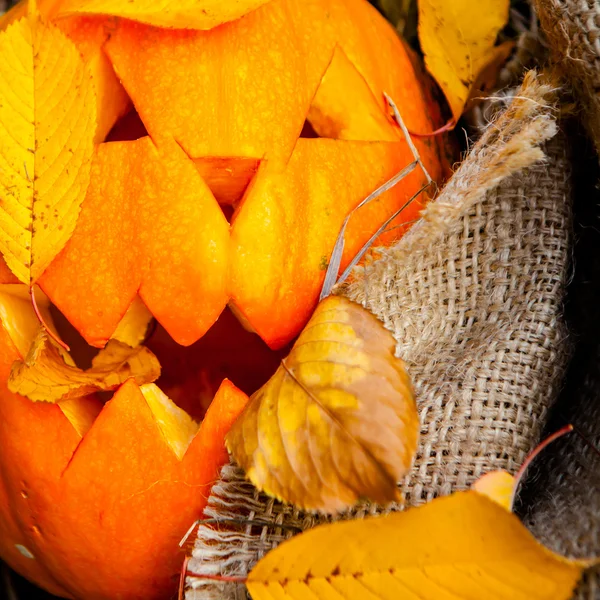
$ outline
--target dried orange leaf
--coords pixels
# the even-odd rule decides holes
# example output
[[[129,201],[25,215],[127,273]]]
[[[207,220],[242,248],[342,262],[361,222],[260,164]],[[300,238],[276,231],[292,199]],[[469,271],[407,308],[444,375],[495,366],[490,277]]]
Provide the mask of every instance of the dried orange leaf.
[[[512,510],[513,491],[516,484],[515,477],[506,471],[502,470],[497,470],[486,474],[481,477],[472,485],[472,489],[477,492],[486,496],[496,502],[507,510]]]
[[[66,0],[61,6],[59,16],[79,14],[97,14],[122,17],[132,20],[160,27],[186,29],[208,30],[239,18],[265,4],[271,0],[129,0],[125,3],[121,0]]]
[[[0,208],[0,251],[10,269],[20,281],[30,285],[35,282],[72,234],[89,181],[96,121],[96,104],[94,84],[91,76],[74,44],[55,26],[45,24],[33,9],[28,14],[0,33],[0,116],[0,193],[2,197]]]
[[[469,0],[418,0],[419,18],[419,37],[425,58],[425,65],[441,87],[447,99],[455,120],[461,116],[466,102],[479,75],[486,66],[497,58],[497,53],[494,49],[497,35],[508,20],[509,0],[480,0],[476,2]]]
[[[398,499],[397,482],[409,468],[416,450],[419,426],[415,402],[403,362],[394,356],[395,344],[393,337],[370,312],[342,297],[328,297],[319,304],[313,316],[274,376],[255,394],[227,437],[228,448],[255,486],[271,495],[306,509],[334,512],[343,509],[365,496],[383,504]]]
[[[248,577],[247,586],[253,600],[310,598],[314,600],[395,600],[400,598],[470,600],[487,598],[497,600],[568,600],[581,575],[582,566],[554,554],[537,542],[515,515],[476,492],[468,491],[437,499],[423,506],[381,517],[323,525],[293,538],[267,554],[254,568]]]
[[[160,375],[160,363],[151,351],[142,346],[133,349],[120,341],[110,340],[106,346],[94,359],[91,368],[83,370],[75,366],[70,356],[41,330],[36,338],[25,360],[15,362],[12,368],[8,383],[9,390],[35,401],[57,402],[65,399],[81,397],[99,390],[106,391],[115,389],[128,379],[133,378],[138,385],[155,381]]]

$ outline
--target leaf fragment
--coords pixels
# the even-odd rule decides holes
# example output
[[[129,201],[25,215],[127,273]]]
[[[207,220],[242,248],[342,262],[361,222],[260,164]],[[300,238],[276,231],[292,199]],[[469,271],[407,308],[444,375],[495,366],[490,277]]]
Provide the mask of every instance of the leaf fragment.
[[[67,399],[76,398],[98,391],[114,390],[129,378],[133,378],[138,385],[153,382],[160,376],[160,364],[152,352],[143,346],[132,348],[126,344],[117,340],[110,340],[94,359],[91,368],[84,370],[77,368],[69,354],[54,342],[42,329],[34,341],[29,352],[24,361],[17,361],[13,365],[8,382],[9,390],[35,401],[56,402]]]
[[[436,499],[420,507],[379,517],[322,525],[287,541],[261,559],[248,576],[247,587],[253,600],[310,598],[314,600],[378,600],[394,600],[400,598],[471,600],[486,598],[497,600],[568,600],[581,575],[583,566],[556,555],[537,542],[516,516],[477,492],[467,491]]]
[[[441,87],[448,101],[455,121],[460,117],[474,85],[483,69],[491,62],[498,59],[498,52],[494,48],[497,35],[508,20],[510,0],[480,0],[476,3],[469,0],[419,0],[418,6],[419,16],[418,31],[427,69]]]
[[[241,17],[265,4],[271,0],[129,0],[125,2],[118,0],[67,0],[62,3],[58,16],[66,16],[88,14],[96,14],[120,17],[164,28],[190,29],[208,30]]]
[[[515,477],[506,471],[502,470],[497,470],[485,474],[481,477],[472,485],[472,489],[477,492],[486,496],[496,502],[507,510],[512,510],[512,503],[514,491],[516,483]]]
[[[55,26],[45,23],[35,9],[0,33],[0,54],[4,59],[0,65],[0,195],[0,251],[10,269],[21,282],[32,285],[63,247],[73,232],[89,181],[96,122],[96,107],[95,90],[91,75],[74,44]]]
[[[393,337],[371,313],[343,297],[328,297],[319,304],[313,316],[274,376],[255,394],[227,437],[228,448],[254,485],[272,495],[305,509],[336,513],[364,496],[383,504],[399,499],[397,482],[409,468],[416,451],[419,426],[415,402],[403,362],[394,356],[395,344]]]

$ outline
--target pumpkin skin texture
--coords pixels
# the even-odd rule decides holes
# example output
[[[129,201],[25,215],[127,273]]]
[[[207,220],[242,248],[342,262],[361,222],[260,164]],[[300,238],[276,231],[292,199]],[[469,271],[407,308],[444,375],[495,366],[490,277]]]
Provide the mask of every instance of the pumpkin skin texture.
[[[9,392],[5,387],[11,365],[19,355],[4,328],[0,328],[0,520],[0,555],[14,569],[52,593],[68,598],[102,599],[117,598],[169,598],[175,589],[182,558],[178,543],[191,524],[201,515],[212,484],[227,457],[223,437],[246,403],[248,397],[226,380],[222,385],[182,460],[178,460],[169,446],[138,386],[132,381],[125,383],[105,406],[82,439],[58,405],[35,403]]]
[[[132,143],[129,159],[119,158],[112,142],[100,145],[92,168],[92,179],[74,235],[40,280],[41,287],[91,345],[102,347],[138,291],[159,322],[179,344],[192,345],[214,323],[227,303],[273,350],[287,345],[299,332],[316,305],[329,257],[344,218],[363,198],[413,160],[399,127],[390,120],[383,93],[387,91],[398,105],[408,128],[420,131],[433,130],[440,118],[420,82],[408,50],[387,22],[364,0],[272,0],[237,20],[207,31],[164,29],[126,20],[112,22],[109,38],[103,48],[150,136]],[[424,175],[416,170],[406,180],[360,211],[349,225],[342,268],[387,218],[424,184]],[[138,188],[137,203],[149,213],[147,221],[132,209],[123,190],[153,168],[136,148],[150,146],[150,139],[166,176]],[[437,140],[417,140],[418,150],[433,179],[440,180],[441,164]],[[183,184],[180,212],[171,213],[170,226],[147,234],[179,184]],[[413,221],[423,204],[416,200],[392,226]],[[317,134],[331,139],[299,139],[307,117]],[[211,247],[211,253],[193,251],[194,226],[204,232],[195,246]],[[234,210],[229,223],[219,222],[219,204]],[[402,226],[380,241],[388,243],[402,234]],[[197,190],[201,198],[198,206],[184,196]],[[118,232],[106,221],[112,219],[122,224]],[[185,217],[186,206],[199,213]],[[191,162],[199,175],[190,175]]]
[[[158,388],[139,387],[129,379],[106,404],[96,394],[62,404],[34,403],[7,390],[11,365],[28,351],[0,310],[0,557],[21,574],[59,597],[88,600],[160,600],[174,596],[183,558],[177,543],[200,515],[221,466],[227,459],[223,438],[249,398],[222,375],[231,366],[220,359],[236,347],[239,362],[256,376],[258,360],[276,365],[285,348],[304,327],[316,305],[334,243],[345,216],[370,193],[414,160],[384,101],[384,91],[393,98],[410,130],[431,131],[441,125],[439,112],[413,64],[410,51],[367,0],[270,0],[241,16],[213,27],[193,29],[163,28],[103,14],[61,14],[65,1],[72,9],[79,0],[37,0],[40,13],[70,37],[91,69],[97,90],[98,126],[90,182],[73,235],[37,283],[89,345],[102,349],[138,295],[160,325],[160,334],[147,345],[164,356],[165,388],[196,419],[217,392],[189,446],[184,441],[189,422],[163,423]],[[348,225],[342,269],[378,228],[426,182],[417,169],[394,188],[360,210]],[[444,166],[442,138],[414,141],[433,180],[440,181]],[[416,218],[426,199],[420,196],[379,239],[380,244],[394,242]],[[0,19],[0,30],[25,13],[23,2]],[[258,333],[247,346],[251,359],[242,356],[246,346],[236,326]],[[16,279],[0,259],[0,284],[16,284]],[[190,353],[168,352],[173,340]],[[207,342],[217,337],[216,350]]]

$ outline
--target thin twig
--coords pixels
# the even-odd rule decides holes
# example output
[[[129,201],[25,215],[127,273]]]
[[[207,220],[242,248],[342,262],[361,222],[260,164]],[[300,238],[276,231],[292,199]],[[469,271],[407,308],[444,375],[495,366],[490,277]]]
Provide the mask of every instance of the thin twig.
[[[391,97],[387,93],[383,93],[386,101],[391,108],[395,119],[402,131],[412,153],[414,158],[418,163],[427,179],[428,183],[432,183],[433,181],[422,161],[419,153],[412,139],[411,135],[402,118],[397,106]]]
[[[385,231],[387,226],[403,212],[430,184],[428,183],[422,186],[403,206],[392,214],[369,239],[362,247],[355,256],[338,279],[336,284],[340,284],[344,282],[350,274],[355,265],[359,262],[372,245],[375,240]]]
[[[349,213],[344,220],[332,251],[321,292],[319,300],[322,300],[331,294],[334,286],[339,282],[338,278],[345,244],[345,232],[350,219],[354,213],[366,204],[388,191],[408,175],[419,165],[430,186],[433,181],[422,161],[417,149],[395,103],[389,95],[384,92],[384,97],[393,112],[394,117],[401,129],[415,160],[369,195],[354,208]],[[375,240],[381,233],[383,229],[379,228],[377,233],[359,250],[358,260],[356,255],[342,275],[342,282],[348,275],[349,269],[353,268]],[[384,228],[406,208],[417,196],[415,195],[385,223]]]
[[[185,584],[186,578],[188,571],[188,564],[190,559],[187,555],[184,560],[180,574],[178,593],[178,600],[183,600],[185,591]]]
[[[320,297],[321,300],[330,295],[338,276],[345,243],[345,232],[349,221],[353,214],[363,206],[375,198],[388,191],[409,174],[418,166],[418,161],[415,160],[389,180],[370,194],[353,209],[350,212],[346,217],[342,225],[332,252]]]
[[[416,132],[410,129],[410,133],[412,137],[421,138],[434,137],[442,134],[448,132],[453,131],[457,124],[456,119],[452,118],[442,126],[437,129],[430,132]]]

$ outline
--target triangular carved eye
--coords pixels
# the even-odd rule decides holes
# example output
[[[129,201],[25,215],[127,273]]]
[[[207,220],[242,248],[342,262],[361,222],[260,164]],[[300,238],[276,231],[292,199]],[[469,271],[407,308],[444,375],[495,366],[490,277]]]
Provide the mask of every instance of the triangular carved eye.
[[[385,109],[384,99],[375,97],[367,82],[341,48],[336,47],[333,57],[322,79],[310,106],[300,138],[314,138],[318,137],[362,141],[398,141],[402,139],[399,130],[387,115]]]
[[[148,135],[147,129],[146,128],[135,108],[133,108],[116,122],[108,134],[105,141],[107,142],[132,141],[143,138]]]

